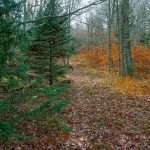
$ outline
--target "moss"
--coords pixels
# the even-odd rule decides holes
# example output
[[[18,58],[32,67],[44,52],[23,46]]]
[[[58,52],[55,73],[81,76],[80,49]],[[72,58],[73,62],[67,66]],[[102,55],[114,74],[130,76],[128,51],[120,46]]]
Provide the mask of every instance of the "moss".
[[[128,67],[127,70],[127,75],[132,77],[134,75],[134,71],[133,67]]]

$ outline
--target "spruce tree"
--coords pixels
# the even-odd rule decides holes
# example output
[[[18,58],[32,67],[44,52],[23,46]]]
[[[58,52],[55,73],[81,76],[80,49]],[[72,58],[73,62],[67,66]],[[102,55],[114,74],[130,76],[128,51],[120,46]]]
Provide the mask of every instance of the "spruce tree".
[[[16,27],[16,23],[21,17],[21,13],[20,15],[21,9],[21,3],[16,3],[12,0],[4,0],[1,2],[0,17],[0,23],[1,21],[0,28],[0,75],[1,87],[1,91],[6,91],[15,89],[19,86],[20,86],[21,81],[19,80],[25,80],[28,78],[25,74],[29,66],[25,64],[25,57],[26,59],[25,53],[26,53],[24,48],[26,47],[27,41],[26,42],[26,43],[21,40],[25,41],[24,36],[24,34],[21,29]],[[15,20],[14,18],[15,15]]]
[[[69,102],[68,98],[58,99],[58,97],[64,93],[68,87],[66,84],[62,85],[56,84],[50,86],[43,84],[44,76],[48,77],[50,81],[51,85],[55,79],[58,75],[63,74],[64,68],[56,63],[56,56],[61,55],[65,55],[67,49],[62,49],[62,45],[67,43],[70,37],[68,35],[68,27],[66,26],[66,22],[67,18],[57,18],[45,20],[38,22],[30,28],[28,30],[24,30],[23,26],[19,26],[16,22],[21,22],[22,18],[22,14],[24,2],[17,3],[13,0],[2,0],[0,3],[0,65],[0,129],[0,143],[4,143],[4,140],[18,134],[17,132],[19,132],[17,126],[20,121],[25,119],[29,117],[33,117],[42,113],[51,114],[59,112],[63,106],[64,106]],[[29,76],[28,78],[29,71],[33,71],[34,70],[37,75],[36,79],[30,83],[28,83]],[[50,7],[52,3],[50,1],[44,11],[44,15],[49,15],[53,9],[51,11]],[[57,6],[56,12],[51,14],[54,15],[61,9]],[[41,102],[40,96],[47,98]],[[22,105],[26,105],[28,107],[21,109]],[[34,38],[31,46],[31,37]],[[34,48],[28,52],[29,47]],[[31,65],[27,64],[29,59]],[[39,102],[39,105],[37,106],[36,102]],[[40,74],[42,76],[37,76]]]
[[[69,28],[67,23],[68,21],[68,17],[64,17],[62,18],[53,18],[45,20],[40,21],[35,25],[34,36],[33,44],[29,53],[31,57],[30,56],[31,67],[32,71],[37,74],[46,74],[47,78],[49,79],[50,85],[56,80],[58,76],[63,75],[65,70],[64,66],[60,65],[57,64],[56,58],[60,57],[65,58],[68,54],[69,51],[65,48],[62,46],[69,42],[70,38],[69,32]],[[56,0],[50,0],[46,8],[43,13],[44,16],[54,16],[57,14],[61,13],[60,9],[62,9],[59,4]]]
[[[25,62],[26,58],[26,54],[25,47],[27,47],[27,43],[28,43],[25,39],[25,35],[20,27],[18,27],[16,22],[20,21],[21,17],[21,13],[22,3],[20,2],[17,3],[13,0],[1,0],[0,5],[0,58],[0,112],[1,116],[0,125],[0,136],[9,137],[12,131],[12,115],[15,116],[18,111],[14,103],[21,98],[19,97],[21,93],[19,93],[19,92],[22,87],[26,82],[28,77],[27,78],[26,71],[27,71],[29,67]]]

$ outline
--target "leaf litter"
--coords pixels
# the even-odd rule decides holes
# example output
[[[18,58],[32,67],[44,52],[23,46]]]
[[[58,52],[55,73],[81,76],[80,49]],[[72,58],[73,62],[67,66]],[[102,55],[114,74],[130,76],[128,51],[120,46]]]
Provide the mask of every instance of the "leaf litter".
[[[19,142],[13,141],[13,147],[12,145],[7,149],[22,150],[60,150],[102,150],[107,150],[116,149],[120,150],[129,149],[150,149],[150,110],[149,112],[150,104],[150,97],[137,97],[115,92],[110,88],[105,86],[104,80],[105,76],[101,75],[96,75],[92,73],[92,69],[82,67],[82,68],[77,67],[80,64],[74,61],[73,63],[75,70],[69,73],[69,77],[72,82],[71,84],[72,100],[69,105],[65,107],[59,116],[66,124],[66,126],[62,123],[63,126],[70,129],[70,131],[65,131],[59,130],[53,126],[51,127],[42,125],[42,128],[38,126],[38,123],[34,123],[34,124],[30,126],[26,124],[23,126],[30,128],[26,130],[28,130],[29,134],[36,134],[36,138],[23,142]]]

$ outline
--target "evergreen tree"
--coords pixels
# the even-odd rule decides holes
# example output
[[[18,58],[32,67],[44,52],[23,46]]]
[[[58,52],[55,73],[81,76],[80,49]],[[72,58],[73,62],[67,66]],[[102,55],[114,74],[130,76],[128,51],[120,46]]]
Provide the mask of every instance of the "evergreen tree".
[[[17,26],[16,22],[18,22],[21,18],[21,14],[22,4],[24,3],[20,2],[17,3],[13,0],[1,0],[0,5],[0,58],[0,112],[1,116],[0,125],[0,136],[2,136],[9,137],[11,132],[12,132],[12,122],[10,121],[13,114],[15,116],[18,111],[15,105],[14,105],[16,98],[20,99],[19,95],[20,95],[19,91],[22,87],[22,85],[26,82],[28,77],[27,78],[26,71],[27,71],[29,67],[28,66],[25,62],[26,57],[26,53],[25,48],[27,47],[27,43],[28,43],[25,39],[24,33],[23,33],[22,29]]]
[[[4,0],[1,2],[0,15],[0,23],[1,21],[0,28],[0,72],[1,90],[7,91],[20,86],[21,81],[19,80],[24,80],[24,81],[28,78],[25,74],[26,70],[27,72],[28,67],[29,66],[24,63],[26,57],[25,54],[25,49],[27,41],[25,43],[24,35],[21,29],[16,27],[16,23],[21,17],[21,7],[22,3],[16,3],[12,0]],[[24,40],[24,42],[21,41]]]
[[[65,48],[62,46],[69,42],[70,37],[68,23],[67,25],[68,19],[68,17],[64,17],[62,18],[54,18],[40,21],[35,25],[34,34],[34,39],[33,44],[31,48],[30,54],[31,58],[30,60],[31,64],[31,68],[34,73],[39,74],[46,74],[46,75],[49,79],[50,85],[55,81],[58,76],[64,74],[64,66],[58,64],[56,60],[56,58],[60,57],[65,58],[68,54],[69,51]],[[46,8],[43,13],[44,16],[54,16],[60,14],[62,9],[59,4],[56,0],[50,0]]]
[[[62,107],[69,103],[68,98],[64,97],[64,99],[58,99],[58,97],[64,93],[68,87],[65,83],[62,87],[62,85],[56,84],[50,86],[43,84],[45,74],[49,78],[51,85],[55,77],[62,73],[63,68],[56,64],[56,55],[64,55],[65,51],[60,52],[61,46],[69,40],[67,27],[65,23],[67,18],[52,19],[44,20],[39,22],[34,26],[26,30],[21,26],[16,23],[22,21],[22,13],[24,5],[24,2],[17,3],[13,0],[4,0],[0,2],[0,64],[0,118],[0,143],[3,143],[5,139],[14,136],[18,132],[17,123],[23,119],[30,117],[33,117],[41,113],[52,114],[60,111]],[[35,80],[28,84],[28,75],[29,69],[37,71],[36,74],[40,73],[43,76],[38,76]],[[42,51],[34,51],[32,48],[32,53],[28,52],[31,41],[30,41],[32,30],[34,30],[34,35],[35,39],[33,43],[38,48],[36,49]],[[50,8],[50,4],[49,2],[44,11],[44,15],[49,15],[52,10]],[[28,57],[27,56],[27,52],[30,57],[31,67],[27,64]],[[28,107],[24,109],[20,108],[23,103]],[[47,98],[41,102],[41,95]],[[34,103],[39,102],[38,106]],[[57,6],[57,8],[58,10],[61,8]]]

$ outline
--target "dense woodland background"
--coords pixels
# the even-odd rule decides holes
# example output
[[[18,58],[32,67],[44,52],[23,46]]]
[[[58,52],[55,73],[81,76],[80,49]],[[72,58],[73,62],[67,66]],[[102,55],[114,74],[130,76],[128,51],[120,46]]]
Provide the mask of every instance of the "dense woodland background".
[[[72,99],[79,99],[79,96],[83,96],[88,95],[88,90],[83,95],[77,90],[82,85],[74,86],[82,81],[88,83],[87,77],[88,75],[87,70],[90,70],[92,77],[94,82],[90,84],[96,85],[94,78],[101,78],[104,76],[103,82],[99,84],[103,90],[107,87],[108,91],[100,96],[101,97],[108,93],[113,89],[113,93],[121,93],[126,96],[130,96],[143,101],[143,106],[139,106],[145,111],[145,116],[149,120],[150,114],[148,113],[150,84],[150,2],[147,0],[96,0],[85,2],[81,0],[0,0],[0,145],[2,145],[2,149],[21,149],[24,141],[29,141],[26,145],[28,149],[38,149],[37,144],[33,144],[34,142],[30,142],[33,139],[37,140],[42,138],[43,144],[47,141],[52,144],[50,137],[56,138],[56,141],[67,140],[72,130],[59,115],[64,106],[72,105]],[[145,136],[150,135],[150,122],[146,119],[146,123],[141,125],[141,134]],[[117,148],[113,142],[110,147],[106,145],[107,139],[103,144],[97,145],[94,149],[108,149]],[[55,142],[56,148],[44,145],[43,149],[58,149]],[[71,109],[69,106],[65,113],[73,111],[76,107]],[[117,125],[123,124],[122,120],[118,120]],[[124,96],[119,99],[125,102]],[[59,142],[59,148],[64,148]],[[77,144],[82,149],[82,144]],[[94,98],[90,98],[92,104]],[[117,131],[121,131],[119,127]],[[135,130],[134,134],[138,134]],[[78,77],[81,75],[81,79]],[[34,145],[34,147],[29,146]]]

